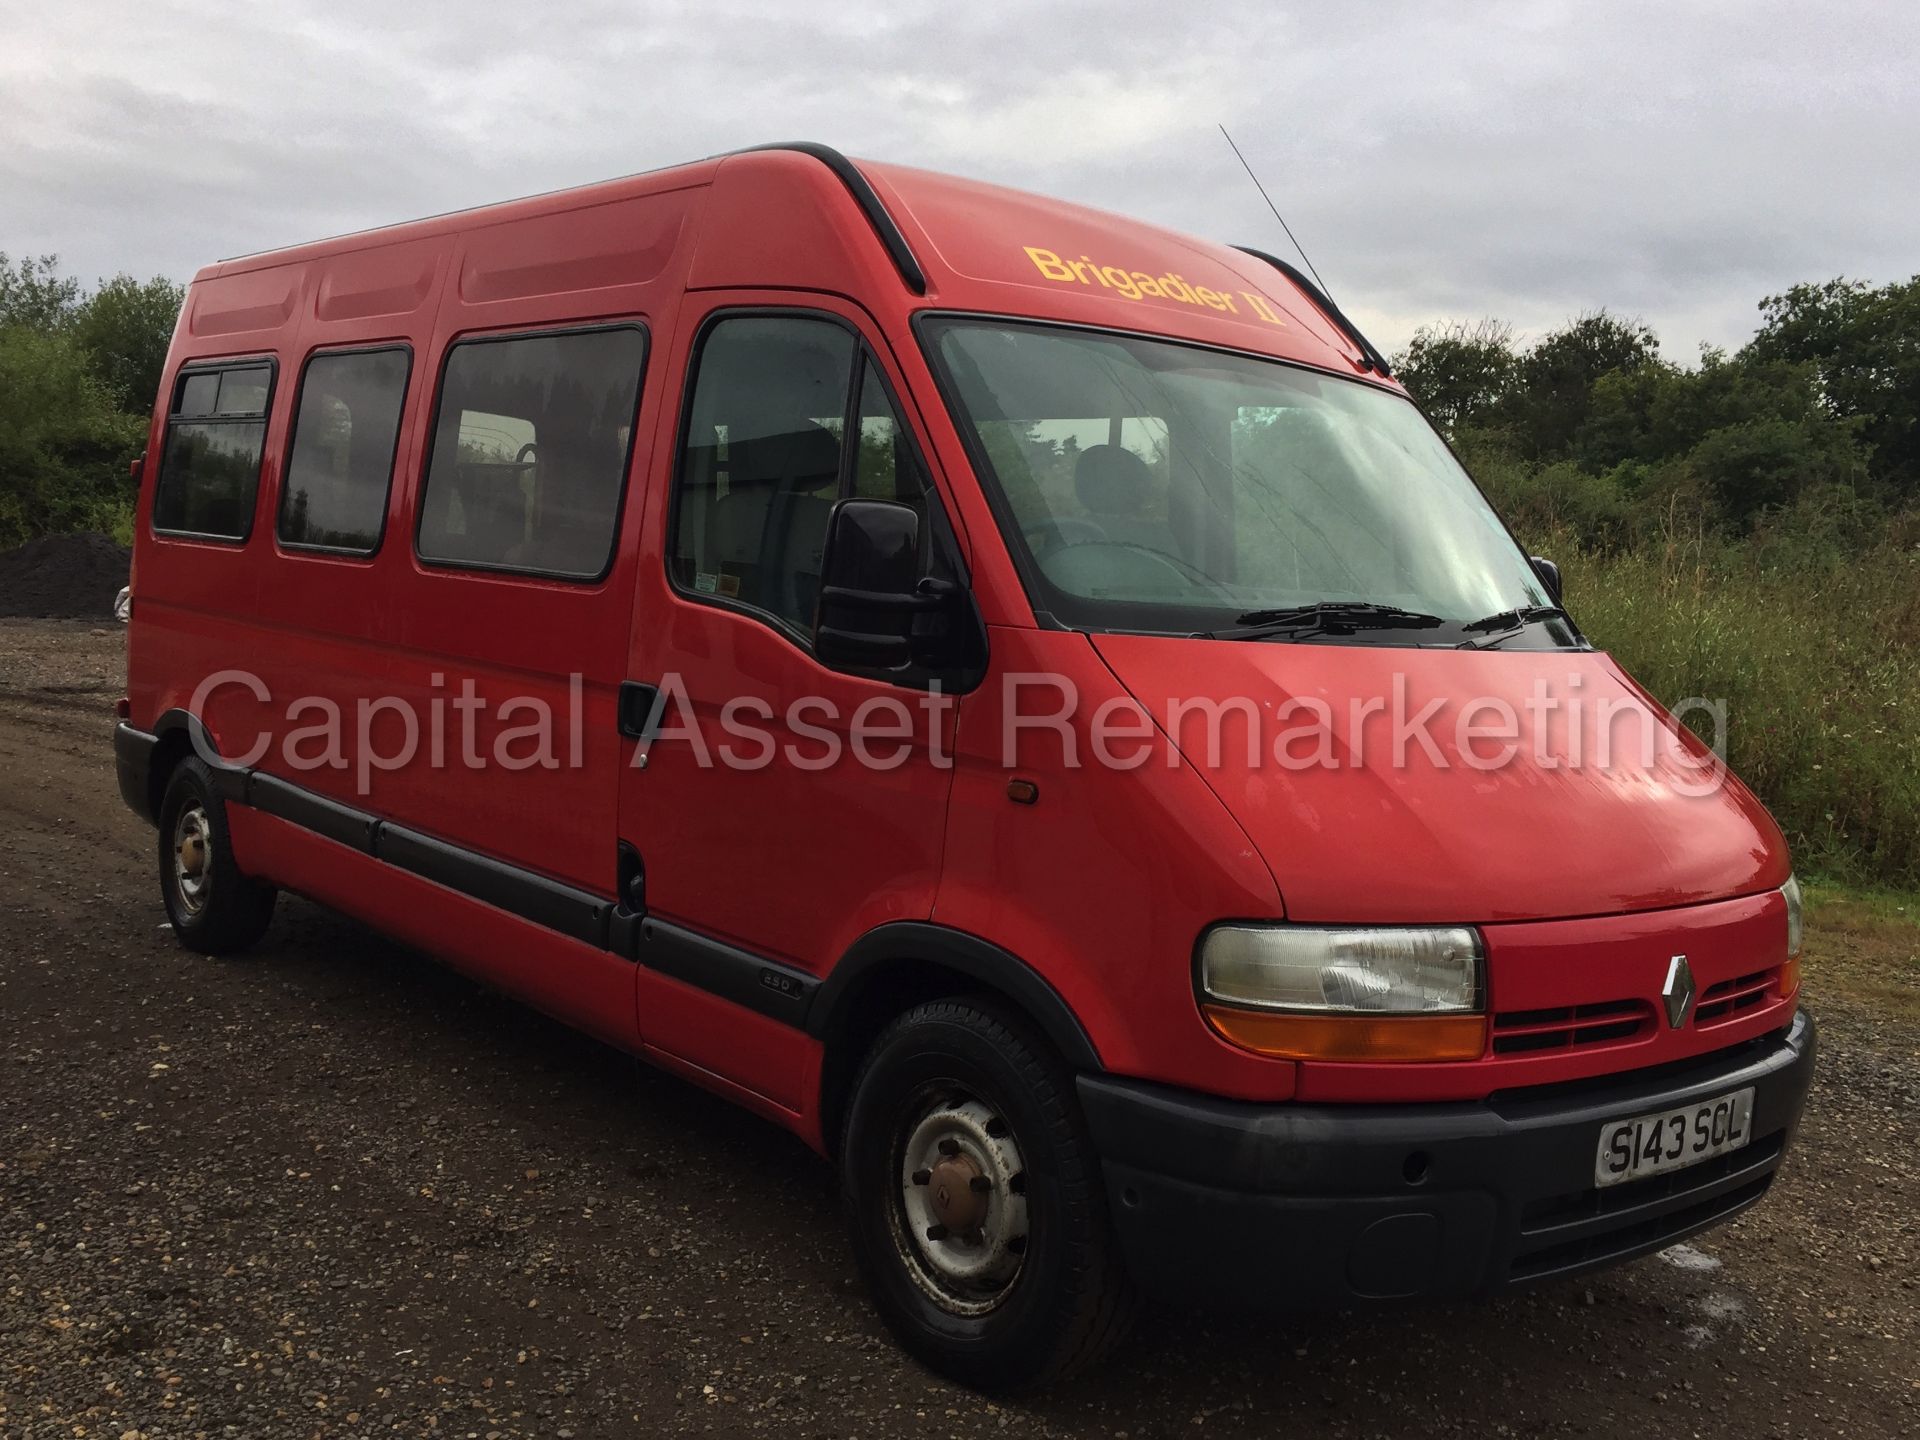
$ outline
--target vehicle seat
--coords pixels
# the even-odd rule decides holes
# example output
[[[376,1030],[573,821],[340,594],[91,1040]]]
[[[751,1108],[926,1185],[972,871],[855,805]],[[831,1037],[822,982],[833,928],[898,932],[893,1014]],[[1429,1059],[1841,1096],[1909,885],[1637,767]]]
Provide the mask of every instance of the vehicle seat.
[[[807,419],[791,430],[741,441],[741,456],[730,466],[728,492],[716,503],[709,553],[723,573],[741,576],[738,598],[804,625],[810,623],[817,593],[826,531],[839,480],[840,442],[830,431]]]
[[[1171,551],[1173,542],[1164,508],[1156,515],[1157,484],[1147,463],[1133,451],[1115,444],[1099,444],[1083,450],[1076,465],[1074,483],[1076,497],[1110,542],[1135,545],[1163,552]]]

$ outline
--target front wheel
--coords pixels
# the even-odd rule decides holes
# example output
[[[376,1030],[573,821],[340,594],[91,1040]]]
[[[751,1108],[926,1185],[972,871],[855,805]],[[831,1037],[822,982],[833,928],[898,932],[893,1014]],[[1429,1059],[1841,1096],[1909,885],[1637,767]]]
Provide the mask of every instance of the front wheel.
[[[1114,1250],[1098,1168],[1066,1067],[1023,1020],[988,999],[961,998],[925,1003],[895,1020],[876,1041],[853,1091],[842,1149],[842,1175],[856,1259],[880,1313],[907,1349],[934,1370],[984,1390],[1008,1390],[1037,1385],[1096,1363],[1122,1335],[1131,1311],[1131,1291]]]

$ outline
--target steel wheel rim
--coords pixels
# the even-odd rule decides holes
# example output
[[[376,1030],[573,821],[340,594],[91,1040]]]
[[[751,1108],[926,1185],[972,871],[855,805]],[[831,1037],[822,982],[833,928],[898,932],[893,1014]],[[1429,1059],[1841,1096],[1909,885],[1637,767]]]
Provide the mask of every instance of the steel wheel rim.
[[[1012,1291],[1024,1267],[1029,1229],[1025,1163],[1012,1129],[995,1109],[959,1086],[924,1088],[903,1110],[894,1148],[896,1163],[892,1215],[895,1246],[909,1275],[928,1298],[950,1314],[975,1317],[997,1308]]]
[[[182,808],[176,819],[172,839],[175,888],[182,907],[189,916],[197,916],[206,906],[212,881],[213,842],[209,817],[204,807],[196,801]]]

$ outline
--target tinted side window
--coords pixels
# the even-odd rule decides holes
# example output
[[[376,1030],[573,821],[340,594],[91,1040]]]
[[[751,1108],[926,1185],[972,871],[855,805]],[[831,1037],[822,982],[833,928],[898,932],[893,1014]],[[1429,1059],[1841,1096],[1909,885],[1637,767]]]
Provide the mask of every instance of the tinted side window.
[[[197,368],[178,377],[152,511],[152,526],[158,531],[244,541],[251,528],[274,372],[269,364],[254,362],[242,365]]]
[[[829,514],[841,491],[841,452],[856,353],[854,336],[836,324],[812,318],[743,316],[720,321],[707,332],[699,352],[677,487],[670,565],[673,580],[686,590],[738,600],[806,629],[812,622]]]
[[[621,328],[464,341],[449,351],[443,371],[432,450],[421,502],[416,549],[423,560],[476,568],[499,568],[588,580],[605,574],[611,555],[645,359],[646,337],[638,328]]]
[[[282,485],[278,535],[287,544],[369,553],[377,546],[382,532],[409,369],[409,354],[403,349],[317,355],[308,363],[302,380],[291,453]]]

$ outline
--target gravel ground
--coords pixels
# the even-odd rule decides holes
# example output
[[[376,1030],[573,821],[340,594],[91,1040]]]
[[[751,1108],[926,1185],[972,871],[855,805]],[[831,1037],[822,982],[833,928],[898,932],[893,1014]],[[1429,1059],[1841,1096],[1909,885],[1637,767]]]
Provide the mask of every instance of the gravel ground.
[[[289,900],[257,956],[223,963],[185,954],[162,928],[150,833],[121,808],[107,729],[122,677],[122,630],[79,622],[0,622],[0,1231],[0,1437],[608,1436],[677,1433],[817,1436],[1058,1435],[1912,1435],[1920,1432],[1919,1026],[1849,996],[1846,965],[1864,955],[1879,975],[1914,983],[1912,926],[1856,927],[1828,948],[1816,929],[1808,968],[1824,1041],[1811,1113],[1785,1177],[1758,1211],[1696,1243],[1586,1282],[1477,1307],[1276,1323],[1153,1312],[1109,1369],[1029,1402],[994,1404],[931,1378],[892,1348],[863,1300],[841,1235],[829,1169],[793,1140],[717,1100],[605,1050],[317,907]]]

